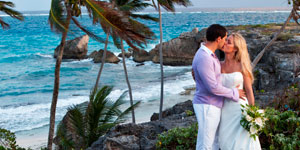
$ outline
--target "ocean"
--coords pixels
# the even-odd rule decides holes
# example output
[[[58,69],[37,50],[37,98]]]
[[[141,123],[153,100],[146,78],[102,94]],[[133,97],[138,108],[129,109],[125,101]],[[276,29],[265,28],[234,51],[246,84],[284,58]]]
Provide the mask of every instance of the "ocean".
[[[2,14],[1,17],[11,25],[11,28],[7,30],[0,30],[0,128],[9,129],[24,138],[32,137],[40,132],[48,132],[50,109],[54,80],[55,59],[53,57],[54,50],[60,43],[61,35],[55,33],[51,31],[48,21],[48,14],[42,12],[36,13],[24,13],[26,19],[22,22],[18,21]],[[196,26],[200,29],[216,23],[226,26],[231,25],[282,23],[289,16],[289,11],[230,11],[208,12],[200,11],[194,12],[163,13],[163,40],[167,41],[177,37],[183,32],[192,31]],[[56,117],[57,123],[61,120],[70,106],[81,103],[88,100],[89,93],[95,83],[100,64],[96,64],[90,59],[82,60],[64,60],[61,67],[60,88]],[[126,60],[129,76],[133,91],[133,99],[136,101],[142,101],[141,110],[137,112],[137,122],[148,121],[152,113],[158,112],[159,108],[160,88],[160,66],[151,62],[145,62],[144,66],[139,66],[130,58]],[[164,66],[165,80],[165,91],[164,93],[166,100],[164,108],[172,106],[177,102],[188,100],[183,98],[179,99],[178,95],[187,87],[195,85],[191,76],[191,66],[182,66],[180,67]],[[122,63],[117,64],[105,64],[104,68],[100,81],[101,85],[109,85],[114,87],[112,92],[109,97],[113,100],[117,99],[121,94],[127,90],[127,86],[124,75]],[[104,38],[106,37],[99,25],[94,25],[86,14],[79,19],[85,27]],[[145,48],[148,52],[159,43],[159,24],[148,21],[141,21],[148,25],[157,35],[157,39],[150,42]],[[105,45],[90,38],[88,46],[88,54],[95,50],[103,49]],[[122,52],[110,43],[108,50],[116,54]],[[76,33],[76,35],[70,36],[69,39],[83,35],[83,33]],[[156,12],[149,13],[154,16],[159,16]],[[43,136],[44,142],[48,136]],[[128,95],[125,99],[129,101]],[[129,47],[125,45],[126,50]]]

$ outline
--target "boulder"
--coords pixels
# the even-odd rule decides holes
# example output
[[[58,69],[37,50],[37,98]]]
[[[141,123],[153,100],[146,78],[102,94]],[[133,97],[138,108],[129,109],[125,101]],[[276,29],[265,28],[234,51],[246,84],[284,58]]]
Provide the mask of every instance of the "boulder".
[[[180,114],[186,111],[187,110],[194,111],[192,102],[193,101],[189,100],[188,101],[176,104],[176,105],[171,108],[165,110],[162,114],[162,118],[167,118],[165,117],[171,116],[175,114]],[[158,113],[154,113],[151,117],[151,121],[155,121],[159,119],[159,115]]]
[[[131,53],[127,52],[125,52],[125,57],[127,58],[129,58],[133,55]],[[119,52],[118,57],[122,57],[122,53],[120,53]]]
[[[88,58],[92,58],[95,63],[101,63],[102,57],[104,52],[105,51],[101,49],[98,51],[93,51],[88,57]],[[115,55],[115,54],[109,51],[107,51],[106,56],[105,62],[108,63],[117,63],[121,60],[116,56]]]
[[[147,61],[151,61],[152,58],[148,52],[144,50],[140,49],[141,50],[133,50],[132,57],[133,55],[133,61],[140,63]]]
[[[187,65],[191,65],[193,60],[193,58],[196,52],[199,48],[201,39],[203,39],[203,32],[199,32],[197,27],[191,31],[193,32],[187,32],[183,33],[178,37],[166,42],[162,42],[163,60],[163,64],[165,65],[178,66]],[[153,62],[155,63],[159,63],[159,48],[160,44],[159,43],[156,47],[149,52]]]
[[[87,35],[83,35],[85,36],[78,37],[72,40],[66,41],[64,48],[63,57],[62,59],[85,59],[87,54],[88,49],[87,45],[88,47],[89,36]],[[58,54],[61,47],[61,45],[59,45],[55,50],[54,54],[54,58],[56,58]]]

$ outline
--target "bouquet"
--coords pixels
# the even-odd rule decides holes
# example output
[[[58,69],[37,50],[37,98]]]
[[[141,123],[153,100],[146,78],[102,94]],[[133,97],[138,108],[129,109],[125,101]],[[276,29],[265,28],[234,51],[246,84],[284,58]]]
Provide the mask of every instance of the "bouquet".
[[[245,105],[241,105],[242,109],[242,117],[240,121],[240,123],[249,133],[251,138],[252,137],[255,141],[256,139],[256,138],[262,131],[265,125],[266,118],[264,116],[264,111],[259,109],[257,106],[250,106],[247,104]]]

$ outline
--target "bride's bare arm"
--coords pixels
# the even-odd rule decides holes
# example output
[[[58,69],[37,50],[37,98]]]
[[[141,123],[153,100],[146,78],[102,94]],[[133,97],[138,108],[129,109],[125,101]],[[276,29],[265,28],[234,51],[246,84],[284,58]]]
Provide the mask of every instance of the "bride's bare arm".
[[[246,96],[248,100],[249,105],[255,105],[254,95],[253,92],[251,78],[250,79],[249,75],[247,75],[243,74],[244,82],[244,87],[246,94]]]

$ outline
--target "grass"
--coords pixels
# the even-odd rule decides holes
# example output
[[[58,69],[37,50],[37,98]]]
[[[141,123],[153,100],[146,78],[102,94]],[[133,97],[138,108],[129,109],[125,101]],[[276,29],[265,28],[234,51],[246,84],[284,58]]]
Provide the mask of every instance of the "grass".
[[[278,36],[277,41],[287,41],[292,38],[294,37],[294,35],[290,33],[282,33]]]

